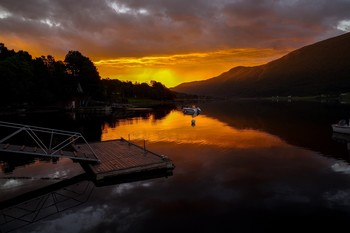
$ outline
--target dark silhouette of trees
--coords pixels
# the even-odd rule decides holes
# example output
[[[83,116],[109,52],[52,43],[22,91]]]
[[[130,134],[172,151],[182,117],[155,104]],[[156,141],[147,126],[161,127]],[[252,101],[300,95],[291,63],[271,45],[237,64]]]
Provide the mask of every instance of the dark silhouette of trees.
[[[67,71],[72,77],[76,81],[77,87],[79,92],[82,92],[86,96],[92,97],[94,99],[100,99],[102,92],[102,88],[100,80],[101,79],[96,67],[93,63],[89,58],[84,56],[78,51],[69,51],[65,58],[64,62],[65,62],[67,67]]]
[[[35,101],[37,95],[36,91],[37,89],[35,84],[36,80],[34,75],[33,68],[31,65],[31,56],[27,53],[22,51],[18,51],[20,52],[13,54],[9,52],[10,56],[0,61],[0,78],[1,82],[0,93],[0,100],[3,105],[9,102],[19,103],[22,102]]]
[[[162,83],[158,82],[152,80],[151,83],[151,93],[150,95],[152,99],[156,99],[165,100],[174,99],[174,95],[169,89],[165,87]]]
[[[173,100],[175,97],[174,93],[172,92],[162,84],[158,82],[151,80],[150,85],[146,83],[138,83],[132,84],[132,82],[128,81],[123,82],[119,80],[113,79],[105,79],[102,80],[105,92],[106,100],[114,102],[126,102],[128,98],[148,99],[159,100]]]
[[[143,98],[159,100],[169,100],[174,98],[173,93],[161,83],[152,80],[150,84],[144,83],[133,83],[129,81],[122,81],[114,79],[101,79],[97,69],[91,60],[77,51],[69,51],[65,57],[64,61],[56,61],[54,57],[50,55],[38,57],[34,59],[28,52],[21,50],[17,52],[7,49],[3,43],[0,43],[0,106],[20,106],[24,104],[31,105],[45,105],[61,103],[79,99],[86,103],[92,100],[114,102],[127,102],[127,98]]]

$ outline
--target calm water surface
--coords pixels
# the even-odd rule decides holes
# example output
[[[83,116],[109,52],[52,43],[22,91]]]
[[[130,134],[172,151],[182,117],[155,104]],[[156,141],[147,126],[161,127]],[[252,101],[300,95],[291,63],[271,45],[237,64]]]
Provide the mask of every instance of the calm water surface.
[[[50,202],[40,202],[43,198],[57,200],[64,197],[74,197],[63,206],[54,206],[58,213],[51,214],[39,213],[43,215],[42,219],[32,224],[25,225],[37,212],[33,211],[25,220],[14,220],[12,225],[23,226],[14,232],[238,232],[333,232],[347,227],[350,217],[350,177],[349,154],[347,143],[350,139],[345,136],[332,134],[330,124],[350,116],[350,106],[326,103],[222,102],[199,104],[204,113],[196,117],[196,126],[191,126],[191,117],[176,109],[164,109],[149,113],[136,113],[126,118],[85,116],[32,114],[25,117],[2,117],[2,120],[82,132],[89,141],[109,140],[124,137],[142,146],[145,139],[147,149],[167,156],[172,159],[176,167],[171,176],[97,187],[88,179],[80,179],[45,195],[33,194],[32,202],[20,203],[21,211],[35,210],[34,206],[49,206]],[[9,220],[8,213],[15,212],[19,217],[18,201],[12,201],[13,197],[59,182],[83,173],[80,165],[67,159],[53,161],[7,154],[0,157],[1,173],[0,185],[2,209],[0,229],[5,232],[15,227],[3,223]]]

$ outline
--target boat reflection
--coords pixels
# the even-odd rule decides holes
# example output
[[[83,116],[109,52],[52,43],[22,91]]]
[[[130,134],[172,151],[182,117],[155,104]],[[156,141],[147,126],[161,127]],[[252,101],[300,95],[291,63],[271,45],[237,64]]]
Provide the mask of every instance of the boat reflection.
[[[1,210],[5,215],[0,216],[0,222],[7,231],[12,229],[6,227],[22,224],[19,215],[24,211],[20,207],[34,211],[25,220],[37,214],[41,216],[53,210],[37,211],[27,208],[30,201],[34,207],[36,198],[49,207],[45,199],[65,200],[65,207],[55,203],[51,205],[59,210],[69,206],[80,205],[74,209],[66,209],[62,215],[52,212],[58,215],[39,223],[28,226],[20,232],[48,232],[52,229],[58,229],[65,232],[72,230],[72,225],[80,226],[81,231],[160,232],[173,227],[172,231],[183,231],[183,225],[189,231],[198,231],[198,225],[209,232],[242,231],[257,232],[264,227],[266,231],[277,228],[276,232],[282,230],[279,223],[290,226],[290,219],[295,219],[292,231],[303,226],[298,223],[307,223],[307,229],[322,229],[325,223],[328,230],[338,226],[345,226],[349,215],[348,206],[349,175],[350,169],[347,162],[343,163],[343,156],[348,154],[347,146],[336,139],[332,140],[332,131],[329,123],[348,112],[349,107],[322,105],[296,103],[212,103],[201,104],[205,112],[196,117],[196,127],[191,126],[192,117],[174,109],[160,118],[152,113],[125,118],[85,118],[66,126],[85,134],[92,133],[90,139],[106,140],[130,136],[132,141],[139,140],[140,144],[146,140],[152,150],[161,152],[172,158],[177,166],[175,176],[165,182],[159,178],[171,176],[173,174],[148,174],[132,177],[122,177],[98,183],[85,179],[78,182],[25,196],[20,200],[7,200],[1,203]],[[59,168],[61,160],[53,167],[49,163],[42,167],[37,163],[32,163],[27,166],[20,165],[7,176],[23,175],[26,168],[38,178],[44,172],[56,178],[54,168]],[[0,195],[7,198],[17,193],[18,187],[33,185],[30,179],[27,183],[12,179],[0,181]],[[66,194],[64,188],[74,192],[76,196]],[[146,179],[157,179],[149,182],[133,182]],[[78,201],[69,202],[67,197],[75,197]],[[255,226],[249,231],[248,225]],[[328,160],[323,155],[333,157]],[[341,159],[332,159],[338,155]],[[9,192],[10,186],[15,191]],[[217,221],[213,221],[213,213]],[[49,127],[62,128],[50,125]],[[133,228],[127,226],[138,226]]]
[[[173,111],[160,121],[156,120],[152,115],[148,118],[121,119],[115,127],[111,127],[107,124],[103,125],[102,141],[123,137],[124,138],[129,138],[133,141],[144,140],[148,142],[157,143],[161,142],[181,144],[206,145],[225,148],[248,148],[257,147],[262,148],[285,145],[285,143],[277,137],[263,132],[251,129],[238,129],[228,125],[214,118],[209,117],[205,115],[196,116],[196,127],[189,126],[187,122],[191,122],[192,126],[192,116],[182,114],[181,111]]]
[[[196,121],[197,120],[193,119],[191,121],[191,125],[193,128],[196,124]]]
[[[237,129],[254,129],[278,137],[282,140],[291,145],[309,149],[320,153],[325,156],[346,159],[349,163],[350,161],[347,157],[348,152],[346,148],[339,147],[340,144],[331,139],[332,133],[332,129],[330,125],[349,113],[350,109],[350,105],[342,105],[335,103],[306,102],[301,101],[295,102],[290,102],[252,101],[225,101],[217,103],[209,103],[205,105],[206,114],[223,122]]]
[[[183,114],[182,111],[173,107],[155,109],[151,112],[137,111],[127,118],[114,116],[100,117],[91,115],[80,115],[73,119],[68,116],[59,116],[55,115],[36,117],[30,115],[26,118],[12,119],[19,123],[36,124],[42,126],[81,132],[88,141],[110,140],[122,137],[133,141],[160,142],[166,142],[178,144],[207,145],[224,148],[235,148],[268,147],[289,144],[317,151],[327,156],[341,157],[347,155],[347,151],[340,147],[338,143],[331,139],[332,131],[330,124],[346,114],[349,110],[349,106],[340,105],[330,105],[318,103],[306,103],[302,102],[294,103],[282,102],[278,103],[266,101],[257,102],[253,101],[226,101],[222,102],[216,102],[200,103],[205,112],[195,117]],[[30,158],[23,158],[23,160],[15,160],[1,156],[0,166],[6,172],[12,172],[17,168],[35,161]],[[50,122],[43,121],[50,118]]]
[[[332,136],[332,138],[333,140],[338,142],[342,144],[345,144],[347,149],[349,153],[348,155],[350,159],[350,135],[348,134],[337,133],[333,133]]]
[[[350,135],[348,134],[337,133],[333,133],[332,135],[332,139],[341,143],[350,143]]]

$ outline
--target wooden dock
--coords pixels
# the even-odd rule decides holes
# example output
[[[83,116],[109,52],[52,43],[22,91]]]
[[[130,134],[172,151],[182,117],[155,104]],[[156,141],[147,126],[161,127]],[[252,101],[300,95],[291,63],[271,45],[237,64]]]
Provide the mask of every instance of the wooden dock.
[[[174,165],[170,159],[165,156],[156,154],[130,142],[122,138],[121,139],[115,140],[91,143],[88,145],[84,144],[80,145],[76,145],[75,150],[76,148],[78,154],[84,154],[89,153],[90,149],[89,146],[94,151],[100,162],[98,163],[84,163],[83,168],[94,175],[96,180],[102,180],[106,178],[138,174],[145,172],[150,172],[170,170],[174,170]]]
[[[35,156],[53,157],[58,158],[65,157],[79,162],[86,171],[94,176],[94,181],[108,181],[108,183],[124,180],[140,179],[162,175],[166,176],[172,172],[174,165],[170,159],[165,156],[157,154],[123,139],[92,143],[88,143],[81,133],[21,124],[0,121],[0,131],[5,133],[0,138],[0,152],[20,154]],[[106,179],[104,178],[113,178],[114,179]]]

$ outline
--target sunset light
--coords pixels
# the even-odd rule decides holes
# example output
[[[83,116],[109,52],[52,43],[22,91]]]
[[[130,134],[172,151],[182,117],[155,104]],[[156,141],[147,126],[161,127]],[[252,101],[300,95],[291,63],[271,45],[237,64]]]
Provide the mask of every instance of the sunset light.
[[[94,232],[143,233],[189,232],[200,233],[287,233],[340,232],[349,228],[350,208],[350,0],[77,0],[0,0],[0,232],[53,233],[90,233]]]
[[[212,118],[205,116],[200,116],[195,119],[197,123],[195,127],[190,127],[192,116],[185,116],[182,112],[176,111],[172,111],[166,118],[159,121],[152,116],[146,119],[138,118],[127,120],[119,121],[115,128],[109,127],[108,124],[105,124],[102,135],[102,140],[110,140],[122,137],[126,139],[136,140],[140,141],[144,140],[155,143],[156,142],[183,144],[199,144],[224,148],[234,147],[237,148],[267,148],[277,146],[285,146],[285,143],[277,137],[259,131],[247,129],[239,130],[226,125],[224,123]],[[220,129],[220,134],[215,134],[215,129]],[[137,131],[133,126],[137,124]]]
[[[124,57],[113,59],[105,59],[94,62],[103,78],[108,77],[112,79],[116,78],[122,80],[128,80],[134,82],[146,82],[153,80],[161,82],[168,87],[172,87],[184,82],[201,80],[211,78],[235,66],[253,66],[262,64],[286,54],[288,50],[244,48],[240,49],[223,50],[212,52],[156,56],[138,57]]]
[[[204,0],[187,3],[172,1],[157,2],[108,0],[109,1],[86,1],[83,6],[79,2],[70,3],[68,7],[64,2],[42,3],[34,8],[32,4],[24,4],[20,7],[15,4],[0,3],[0,42],[10,49],[27,51],[34,57],[51,55],[57,60],[62,60],[69,51],[78,51],[92,60],[97,67],[101,78],[119,79],[124,81],[141,82],[159,81],[168,87],[173,87],[185,82],[210,79],[237,66],[252,66],[264,64],[282,56],[293,50],[327,37],[349,31],[349,18],[346,4],[336,10],[325,12],[320,9],[335,9],[336,3],[332,4],[323,1],[316,6],[311,2],[295,1],[264,1],[258,4],[252,1],[223,1],[219,0],[209,1]]]

